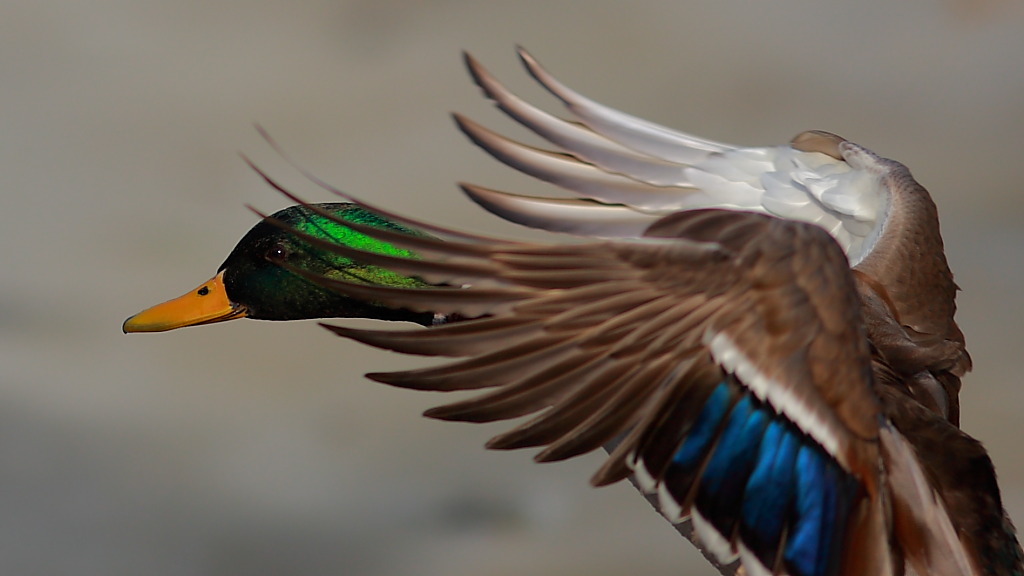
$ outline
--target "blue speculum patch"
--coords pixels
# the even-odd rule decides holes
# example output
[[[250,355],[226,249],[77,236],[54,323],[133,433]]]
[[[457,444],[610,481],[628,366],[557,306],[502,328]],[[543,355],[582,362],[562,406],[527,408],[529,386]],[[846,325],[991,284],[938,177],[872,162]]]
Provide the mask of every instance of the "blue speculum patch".
[[[780,561],[793,576],[824,576],[836,573],[852,505],[860,493],[860,486],[824,449],[785,418],[736,383],[722,382],[708,396],[689,433],[674,454],[666,478],[667,487],[676,499],[683,500],[691,489],[690,481],[698,482],[694,504],[704,517],[729,540],[735,535],[770,569]]]

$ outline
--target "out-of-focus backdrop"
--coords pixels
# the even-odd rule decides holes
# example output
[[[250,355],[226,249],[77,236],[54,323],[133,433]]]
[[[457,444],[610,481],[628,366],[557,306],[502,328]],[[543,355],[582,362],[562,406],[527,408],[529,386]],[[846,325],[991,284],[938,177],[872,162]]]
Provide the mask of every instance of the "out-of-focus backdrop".
[[[239,160],[240,150],[310,199],[331,200],[284,163],[257,135],[253,123],[264,125],[290,154],[323,178],[382,205],[471,230],[520,235],[466,201],[452,184],[458,179],[511,190],[540,192],[543,186],[496,164],[457,133],[447,113],[455,109],[502,130],[521,135],[482,98],[464,73],[459,50],[469,49],[517,92],[552,104],[521,71],[512,48],[522,43],[566,83],[610,106],[715,139],[748,145],[781,143],[804,129],[827,129],[908,164],[939,203],[949,258],[962,288],[959,318],[977,366],[962,391],[963,427],[987,443],[999,471],[1005,502],[1018,522],[1024,521],[1024,461],[1019,457],[1024,395],[1015,367],[1022,357],[1024,271],[1020,160],[1024,118],[1024,7],[1018,2],[933,0],[840,2],[615,2],[153,1],[6,1],[0,16],[0,573],[60,575],[517,575],[713,574],[695,552],[626,485],[596,490],[586,484],[600,457],[553,465],[532,465],[529,452],[488,453],[480,446],[503,427],[427,422],[418,413],[444,399],[367,382],[361,373],[415,363],[339,340],[311,323],[236,322],[157,335],[122,336],[121,320],[144,307],[179,294],[208,278],[255,219],[244,203],[269,211],[288,204]]]

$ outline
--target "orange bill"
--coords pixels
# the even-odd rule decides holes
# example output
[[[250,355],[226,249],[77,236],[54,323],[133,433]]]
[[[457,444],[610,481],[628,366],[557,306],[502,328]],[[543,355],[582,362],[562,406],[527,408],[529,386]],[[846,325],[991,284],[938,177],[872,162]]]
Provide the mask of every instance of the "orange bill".
[[[182,327],[213,323],[245,317],[247,309],[231,302],[226,295],[221,272],[195,289],[177,298],[149,308],[127,319],[122,326],[124,333],[149,332],[158,332],[171,330]]]

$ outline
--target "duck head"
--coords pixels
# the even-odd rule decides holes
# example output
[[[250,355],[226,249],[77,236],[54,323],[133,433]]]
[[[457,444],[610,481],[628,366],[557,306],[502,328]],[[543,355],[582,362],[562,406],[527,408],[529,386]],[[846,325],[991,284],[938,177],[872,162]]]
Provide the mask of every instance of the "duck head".
[[[369,285],[408,287],[424,286],[424,282],[416,277],[404,276],[376,266],[360,264],[309,243],[291,232],[296,231],[314,238],[374,252],[409,257],[412,253],[357,232],[322,214],[326,212],[340,220],[422,236],[421,232],[401,226],[374,213],[349,203],[326,203],[306,206],[293,206],[280,211],[255,225],[238,243],[212,278],[179,297],[147,309],[127,319],[122,326],[124,333],[165,331],[183,327],[215,323],[240,318],[271,320],[291,320],[336,317],[354,317],[407,321],[428,325],[433,321],[433,314],[399,310],[339,295],[309,280],[304,274],[343,279]]]

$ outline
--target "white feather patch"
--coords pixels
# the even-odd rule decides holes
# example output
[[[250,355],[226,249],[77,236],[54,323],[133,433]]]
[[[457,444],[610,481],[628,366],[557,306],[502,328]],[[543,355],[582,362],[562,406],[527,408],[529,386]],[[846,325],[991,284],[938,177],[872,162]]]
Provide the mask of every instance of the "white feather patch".
[[[660,512],[668,521],[674,524],[682,521],[686,516],[681,506],[669,492],[667,487],[662,482],[657,485],[657,491],[658,495]]]
[[[642,492],[646,494],[651,494],[656,492],[658,483],[650,473],[642,461],[632,466],[634,474],[634,476]]]
[[[874,243],[864,241],[877,232],[885,213],[888,199],[885,186],[879,182],[880,159],[857,148],[850,153],[857,157],[850,163],[818,153],[799,151],[787,146],[760,148],[740,148],[710,155],[707,159],[685,169],[692,183],[717,202],[706,203],[714,206],[766,212],[778,217],[817,224],[831,232],[853,263],[859,262]]]
[[[704,334],[704,342],[709,348],[714,359],[728,372],[735,374],[743,384],[761,400],[769,404],[816,441],[830,454],[836,457],[840,456],[840,441],[831,428],[817,411],[795,395],[790,388],[764,375],[738,348],[726,334],[719,332],[710,337],[709,332]]]
[[[738,557],[738,553],[725,537],[713,527],[714,526],[702,516],[697,509],[693,509],[691,516],[695,533],[697,537],[708,551],[712,553],[721,564],[728,564],[734,562]]]

